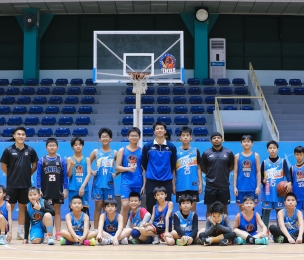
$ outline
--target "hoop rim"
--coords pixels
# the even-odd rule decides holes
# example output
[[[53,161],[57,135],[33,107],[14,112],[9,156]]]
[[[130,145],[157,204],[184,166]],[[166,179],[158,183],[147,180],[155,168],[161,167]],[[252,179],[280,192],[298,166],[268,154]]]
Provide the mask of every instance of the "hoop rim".
[[[137,80],[139,79],[140,80],[145,78],[151,75],[151,73],[149,72],[127,72],[130,78]]]

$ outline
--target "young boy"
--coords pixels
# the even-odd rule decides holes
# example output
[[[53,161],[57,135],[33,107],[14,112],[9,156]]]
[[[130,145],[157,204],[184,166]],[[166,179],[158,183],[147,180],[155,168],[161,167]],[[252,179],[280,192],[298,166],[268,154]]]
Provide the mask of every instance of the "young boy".
[[[228,216],[224,214],[224,207],[222,203],[217,201],[213,203],[210,207],[210,213],[211,215],[207,218],[205,231],[200,233],[199,236],[202,244],[207,246],[213,244],[218,244],[222,246],[227,246],[231,244],[234,240],[236,236],[235,232],[233,232],[230,224],[230,220]]]
[[[173,237],[168,239],[168,244],[172,245],[176,244],[182,246],[193,244],[193,243],[197,237],[198,233],[198,217],[196,213],[192,211],[193,198],[189,194],[184,194],[179,197],[180,210],[175,213],[173,223],[174,221],[174,229],[171,233]]]
[[[243,135],[241,139],[241,146],[243,147],[243,151],[235,155],[234,171],[233,180],[234,189],[234,193],[236,197],[236,202],[240,207],[240,211],[242,211],[242,203],[245,196],[254,196],[254,203],[257,204],[258,202],[258,196],[260,192],[261,179],[260,168],[260,159],[259,155],[251,150],[253,145],[253,139],[251,135]]]
[[[71,199],[70,206],[72,212],[68,213],[65,218],[66,220],[67,230],[61,230],[61,234],[62,238],[60,240],[60,245],[70,245],[75,243],[79,244],[95,246],[96,242],[94,238],[95,235],[94,232],[89,232],[89,225],[90,221],[88,215],[82,212],[83,206],[82,202],[83,198],[76,195]]]
[[[304,231],[303,222],[303,215],[301,211],[296,208],[297,198],[295,194],[290,192],[285,195],[284,199],[284,203],[285,207],[279,211],[277,216],[278,218],[279,226],[271,225],[269,228],[269,230],[273,236],[274,242],[279,243],[301,244],[303,241],[303,229]]]
[[[94,149],[90,155],[91,165],[95,159],[96,160],[97,170],[92,172],[94,178],[92,188],[92,198],[95,202],[94,219],[94,229],[97,230],[98,226],[98,222],[101,211],[103,207],[104,200],[109,199],[114,199],[115,197],[114,187],[113,174],[115,173],[114,162],[116,158],[116,150],[112,150],[110,147],[110,143],[112,139],[112,131],[108,128],[101,128],[98,133],[99,140],[103,146],[99,149]]]
[[[127,237],[123,236],[122,237],[123,223],[123,219],[122,215],[116,212],[117,208],[117,201],[114,199],[106,199],[104,202],[104,207],[105,213],[101,214],[99,219],[98,230],[99,231],[94,231],[94,233],[98,242],[102,245],[120,245],[118,244],[127,245],[128,241]]]
[[[200,153],[198,149],[189,145],[192,139],[192,129],[186,126],[185,126],[180,129],[180,138],[183,145],[177,149],[177,158],[175,176],[176,185],[175,183],[176,191],[176,202],[180,203],[179,202],[179,197],[182,195],[190,195],[193,199],[192,208],[191,210],[196,213],[196,202],[199,202],[199,196],[202,192],[202,175],[200,167]]]
[[[67,198],[68,178],[67,172],[66,161],[58,155],[56,153],[58,149],[58,143],[56,138],[48,138],[46,141],[46,148],[48,155],[44,156],[39,160],[37,170],[37,188],[41,189],[42,197],[50,204],[54,207],[55,213],[54,221],[56,230],[55,240],[60,240],[61,218],[60,210],[65,198]]]
[[[143,225],[144,229],[141,229],[141,235],[146,236],[152,236],[153,240],[152,244],[160,244],[159,235],[163,242],[169,243],[171,238],[173,238],[171,234],[172,226],[172,217],[173,203],[170,201],[166,201],[167,193],[166,189],[163,187],[156,187],[154,190],[154,196],[157,201],[156,205],[153,207],[152,216],[149,223],[144,223]]]
[[[295,194],[297,198],[297,209],[304,211],[304,164],[303,160],[304,156],[304,147],[300,146],[297,146],[294,150],[294,155],[296,159],[296,164],[290,168],[290,172],[293,185],[292,189]]]
[[[2,185],[0,185],[0,227],[1,231],[0,240],[0,245],[6,245],[6,243],[11,241],[12,237],[12,229],[13,231],[12,222],[12,212],[11,205],[6,200],[6,188]]]
[[[286,186],[287,192],[291,191],[291,179],[287,164],[285,160],[281,158],[277,155],[279,146],[277,142],[272,140],[267,143],[267,149],[269,154],[269,158],[263,161],[261,165],[261,177],[263,185],[262,203],[263,215],[262,220],[268,229],[270,214],[272,209],[274,209],[278,212],[279,210],[283,208],[283,202],[284,198],[278,196],[277,189],[276,189],[279,182],[283,181],[287,179],[288,183]]]
[[[91,164],[89,158],[83,156],[82,152],[84,145],[84,140],[79,137],[74,137],[71,141],[71,146],[74,151],[74,156],[67,158],[67,163],[69,182],[69,202],[71,205],[73,197],[79,195],[82,199],[82,207],[83,205],[82,211],[89,216],[89,190],[88,183],[90,179],[91,175]]]
[[[129,146],[123,147],[117,152],[116,169],[117,172],[121,172],[121,212],[120,212],[124,219],[124,224],[126,223],[128,218],[129,204],[128,200],[130,192],[137,192],[143,195],[145,188],[145,179],[141,165],[142,157],[142,149],[137,145],[141,135],[141,131],[136,127],[131,127],[128,132],[127,136],[129,141]]]

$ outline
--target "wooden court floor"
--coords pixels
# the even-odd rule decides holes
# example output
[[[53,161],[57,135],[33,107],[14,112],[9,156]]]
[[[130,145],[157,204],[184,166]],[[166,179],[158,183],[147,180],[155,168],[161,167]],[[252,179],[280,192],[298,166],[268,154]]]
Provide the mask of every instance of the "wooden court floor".
[[[269,245],[253,245],[231,246],[224,247],[218,246],[210,246],[194,245],[182,247],[178,246],[167,246],[166,244],[154,245],[137,245],[101,246],[99,245],[91,247],[79,246],[60,246],[58,241],[55,246],[41,245],[34,245],[30,244],[24,245],[21,240],[16,240],[16,230],[13,230],[13,240],[8,245],[0,246],[0,259],[41,260],[48,260],[71,259],[75,260],[94,259],[180,259],[229,259],[233,260],[238,259],[242,260],[253,259],[261,260],[264,259],[304,259],[304,244],[299,245],[283,244],[276,244],[270,241]],[[203,227],[206,223],[200,222],[199,226]]]

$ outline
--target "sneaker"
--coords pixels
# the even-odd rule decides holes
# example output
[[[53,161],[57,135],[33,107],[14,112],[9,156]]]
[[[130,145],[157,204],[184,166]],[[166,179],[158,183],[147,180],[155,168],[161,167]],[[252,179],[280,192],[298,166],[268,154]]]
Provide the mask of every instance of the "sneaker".
[[[228,239],[221,239],[219,243],[220,246],[228,246],[230,243]]]
[[[153,245],[160,244],[160,240],[158,235],[154,235],[156,236],[153,236],[153,242],[152,243]]]
[[[104,245],[108,245],[112,244],[112,239],[108,239],[103,238],[99,239],[99,242],[98,240],[99,244]]]
[[[198,237],[199,238],[195,238],[193,244],[202,244],[202,242],[200,238]]]
[[[120,242],[121,245],[128,245],[128,240],[126,236],[125,238],[123,238]]]
[[[141,243],[139,239],[131,238],[133,239],[129,240],[130,244],[141,244]]]
[[[6,245],[7,241],[6,243],[6,235],[0,235],[0,245]]]
[[[43,244],[47,244],[48,235],[49,234],[45,233],[44,234]]]
[[[47,239],[47,244],[50,245],[55,245],[55,241],[53,236],[49,237]]]
[[[235,238],[233,243],[236,245],[242,245],[246,244],[246,241],[240,237],[237,237]]]
[[[62,237],[60,239],[60,245],[72,245],[75,243],[73,242],[72,242]]]
[[[21,232],[17,232],[17,239],[20,240],[24,240],[24,232],[23,231]]]
[[[201,238],[201,244],[206,246],[210,246],[212,243],[212,238],[208,237],[209,238]]]
[[[57,231],[55,237],[56,240],[59,241],[60,241],[61,237],[60,231]]]
[[[275,241],[277,243],[283,243],[284,241],[284,237],[282,236],[280,236],[276,238]]]
[[[264,245],[268,245],[268,237],[264,237],[262,238],[256,238],[255,240],[255,244]]]
[[[183,246],[187,245],[187,240],[177,239],[176,241],[176,245]]]

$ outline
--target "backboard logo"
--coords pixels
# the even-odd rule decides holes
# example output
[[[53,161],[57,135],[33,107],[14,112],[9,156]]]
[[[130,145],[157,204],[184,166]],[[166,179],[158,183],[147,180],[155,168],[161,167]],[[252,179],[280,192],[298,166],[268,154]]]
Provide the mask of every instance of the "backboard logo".
[[[160,61],[160,65],[162,72],[162,73],[167,74],[171,73],[175,73],[176,59],[173,55],[166,53],[168,54],[165,54],[161,57],[159,63]]]

